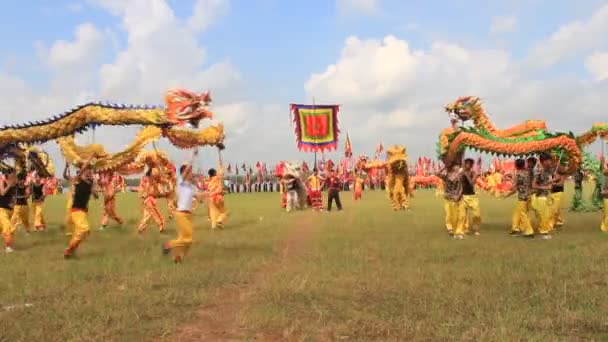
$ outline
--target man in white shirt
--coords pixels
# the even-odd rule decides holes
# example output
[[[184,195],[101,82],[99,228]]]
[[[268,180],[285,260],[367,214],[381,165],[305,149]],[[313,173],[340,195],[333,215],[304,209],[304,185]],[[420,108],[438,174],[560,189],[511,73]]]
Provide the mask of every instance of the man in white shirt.
[[[201,195],[196,192],[193,182],[192,163],[194,158],[197,154],[197,150],[194,150],[191,159],[180,167],[179,171],[180,175],[176,189],[177,195],[177,206],[175,214],[175,218],[177,227],[178,235],[176,239],[167,242],[162,246],[163,254],[169,254],[173,249],[173,258],[175,263],[180,263],[186,254],[192,243],[193,226],[192,217],[193,199]]]

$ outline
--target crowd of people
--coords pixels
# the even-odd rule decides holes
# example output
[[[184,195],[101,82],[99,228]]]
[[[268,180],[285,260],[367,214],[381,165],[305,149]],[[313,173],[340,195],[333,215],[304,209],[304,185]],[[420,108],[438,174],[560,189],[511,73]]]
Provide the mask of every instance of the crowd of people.
[[[192,212],[201,202],[206,205],[211,229],[222,229],[226,220],[227,212],[224,203],[224,173],[220,154],[218,169],[208,169],[208,176],[203,179],[195,179],[192,170],[192,162],[196,153],[195,149],[192,158],[179,168],[179,179],[174,182],[176,169],[162,170],[151,166],[141,179],[138,191],[142,202],[142,215],[137,231],[141,234],[146,231],[151,221],[155,222],[161,233],[165,231],[165,220],[158,207],[158,201],[162,199],[167,201],[169,219],[175,219],[178,234],[177,238],[163,245],[163,250],[166,254],[172,251],[175,262],[181,262],[192,242]],[[70,173],[70,165],[66,163],[63,176],[69,187],[66,197],[66,213],[64,227],[65,234],[70,237],[68,245],[63,254],[66,259],[72,258],[80,245],[84,242],[90,233],[89,218],[89,203],[92,198],[103,197],[103,209],[100,230],[105,230],[111,219],[121,226],[124,222],[116,212],[116,193],[125,190],[124,179],[119,175],[112,173],[96,172],[89,161],[85,161],[79,166],[74,176]],[[6,253],[13,253],[15,232],[21,228],[28,234],[45,230],[44,207],[45,198],[50,192],[47,188],[55,184],[39,176],[36,171],[17,170],[13,168],[3,171],[3,176],[0,180],[0,226]],[[34,217],[33,231],[29,219],[32,212]]]
[[[515,195],[517,199],[513,210],[510,235],[528,238],[539,236],[543,239],[551,239],[555,230],[565,224],[561,211],[565,182],[569,175],[556,157],[544,152],[537,158],[515,159],[511,172],[492,170],[488,173],[481,172],[473,158],[435,171],[443,183],[437,185],[437,191],[444,195],[445,230],[455,239],[462,240],[467,235],[481,235],[481,208],[477,193],[481,188],[503,199]],[[160,170],[151,166],[141,179],[138,190],[142,203],[142,215],[136,231],[142,235],[153,221],[161,233],[165,231],[166,221],[158,207],[160,200],[167,200],[168,219],[175,218],[178,237],[163,244],[163,253],[173,253],[174,262],[181,262],[192,243],[193,211],[200,205],[205,205],[211,229],[222,229],[226,221],[227,213],[223,195],[231,190],[225,183],[226,177],[220,153],[218,169],[209,169],[206,177],[192,173],[192,164],[196,153],[194,149],[193,156],[178,169]],[[111,220],[122,226],[123,221],[116,211],[116,194],[125,189],[124,178],[114,173],[96,173],[89,162],[80,165],[75,175],[71,175],[70,165],[66,164],[63,176],[69,187],[66,204],[65,233],[70,239],[63,256],[70,259],[89,234],[89,204],[91,197],[103,197],[103,209],[100,230],[104,230]],[[339,211],[343,209],[340,193],[346,189],[352,190],[354,201],[361,200],[363,189],[384,188],[384,183],[353,169],[348,178],[331,168],[321,172],[315,167],[310,173],[302,174],[296,169],[276,175],[276,189],[281,195],[281,206],[288,211],[309,207],[316,211],[331,211],[335,208]],[[12,169],[5,172],[0,182],[0,225],[6,253],[13,252],[15,231],[21,227],[27,234],[45,230],[44,205],[46,196],[57,191],[48,189],[55,183],[38,176],[36,172]],[[601,230],[608,233],[608,182],[604,182],[601,194],[605,201]],[[536,217],[536,225],[532,224],[532,217]],[[34,218],[32,226],[30,220],[31,212]],[[273,185],[266,190],[275,191]]]
[[[548,153],[541,153],[538,158],[517,159],[514,163],[515,171],[509,175],[511,185],[508,191],[494,194],[504,198],[517,195],[516,205],[513,211],[510,235],[531,238],[538,235],[543,239],[551,239],[556,229],[564,225],[564,219],[561,210],[563,201],[564,183],[568,177],[564,166],[552,155]],[[445,226],[448,233],[456,239],[463,239],[467,234],[480,235],[481,213],[479,203],[479,199],[476,195],[476,187],[483,176],[474,170],[474,159],[465,159],[462,165],[458,164],[450,165],[441,171],[440,175],[444,182],[444,192]],[[604,187],[602,193],[608,199],[608,188]],[[531,213],[536,219],[536,226],[532,226]],[[607,231],[608,224],[602,223],[602,231]],[[607,216],[605,206],[604,213],[604,222]],[[487,182],[482,179],[482,183],[487,186]]]

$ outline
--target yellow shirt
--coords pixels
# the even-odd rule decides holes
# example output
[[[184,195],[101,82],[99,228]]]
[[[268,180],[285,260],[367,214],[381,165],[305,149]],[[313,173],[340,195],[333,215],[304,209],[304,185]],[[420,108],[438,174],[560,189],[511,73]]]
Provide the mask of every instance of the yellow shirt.
[[[321,185],[320,179],[318,176],[310,175],[312,176],[308,177],[307,181],[312,190],[319,190],[320,188],[320,183]]]

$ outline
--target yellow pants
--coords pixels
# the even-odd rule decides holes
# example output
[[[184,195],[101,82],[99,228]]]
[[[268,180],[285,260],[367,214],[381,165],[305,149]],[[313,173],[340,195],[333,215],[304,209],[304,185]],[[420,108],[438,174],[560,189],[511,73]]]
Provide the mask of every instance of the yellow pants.
[[[535,210],[538,220],[538,232],[541,234],[547,234],[551,232],[551,219],[552,213],[551,201],[549,197],[536,196],[535,201]]]
[[[608,232],[608,199],[603,199],[603,216],[601,226],[601,231],[606,232]]]
[[[29,232],[30,230],[30,223],[29,216],[30,212],[29,209],[29,205],[15,205],[13,211],[11,220],[12,220],[14,226],[13,229],[15,229],[19,226],[23,226],[24,229]]]
[[[220,228],[225,222],[226,215],[226,211],[223,200],[218,201],[210,200],[209,203],[209,212],[211,220],[211,228],[214,229],[218,227],[219,224]]]
[[[88,215],[86,211],[73,210],[70,214],[71,218],[70,227],[68,229],[73,232],[69,245],[68,250],[74,251],[78,247],[81,242],[85,240],[88,235],[90,230],[88,220]]]
[[[465,232],[469,233],[469,227],[471,224],[473,232],[479,232],[481,223],[481,215],[479,203],[479,198],[475,195],[464,195],[462,200],[465,208],[465,214],[464,218],[465,222],[464,224],[465,228]],[[469,215],[471,216],[471,220],[469,222]]]
[[[450,201],[444,199],[444,203],[445,221],[445,227],[446,229],[449,233],[453,233],[454,229],[450,217]]]
[[[454,235],[465,235],[465,229],[464,225],[465,221],[465,208],[463,200],[456,201],[452,201],[446,200],[445,207],[447,212],[446,219],[446,226],[452,227]]]
[[[0,208],[0,231],[2,235],[5,247],[11,247],[13,240],[13,234],[15,229],[11,219],[12,215],[12,211],[10,209]]]
[[[73,225],[71,216],[72,200],[72,195],[68,193],[68,197],[66,207],[66,212],[64,224],[64,230],[65,234],[69,236],[73,234]]]
[[[44,202],[33,202],[32,204],[32,208],[34,219],[34,228],[37,230],[44,230],[45,228],[45,221],[43,215],[43,206]]]
[[[551,230],[556,226],[563,226],[565,223],[561,213],[561,209],[563,198],[563,192],[558,192],[550,194],[551,202],[551,208],[552,212],[551,219]]]
[[[174,215],[176,222],[178,235],[176,239],[172,240],[167,243],[168,247],[172,249],[175,257],[184,257],[188,251],[192,243],[193,227],[192,218],[192,214],[184,212],[176,211]]]
[[[520,232],[526,235],[533,235],[534,232],[529,215],[530,202],[518,200],[515,206],[512,217],[512,226],[511,230],[514,232]]]

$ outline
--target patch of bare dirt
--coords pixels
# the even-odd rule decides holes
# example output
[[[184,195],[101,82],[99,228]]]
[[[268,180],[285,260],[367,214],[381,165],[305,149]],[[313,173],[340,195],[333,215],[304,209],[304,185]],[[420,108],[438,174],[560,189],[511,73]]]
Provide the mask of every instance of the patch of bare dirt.
[[[202,307],[196,312],[196,318],[179,329],[169,340],[176,341],[238,341],[250,338],[265,341],[272,341],[285,340],[279,333],[258,332],[252,331],[239,322],[239,318],[246,308],[250,305],[252,296],[270,280],[271,276],[282,269],[289,268],[290,264],[298,257],[304,255],[310,242],[319,227],[312,221],[314,217],[306,220],[302,220],[292,227],[284,240],[279,245],[280,254],[278,258],[264,265],[254,273],[250,280],[246,283],[218,288],[210,295],[210,303]]]

